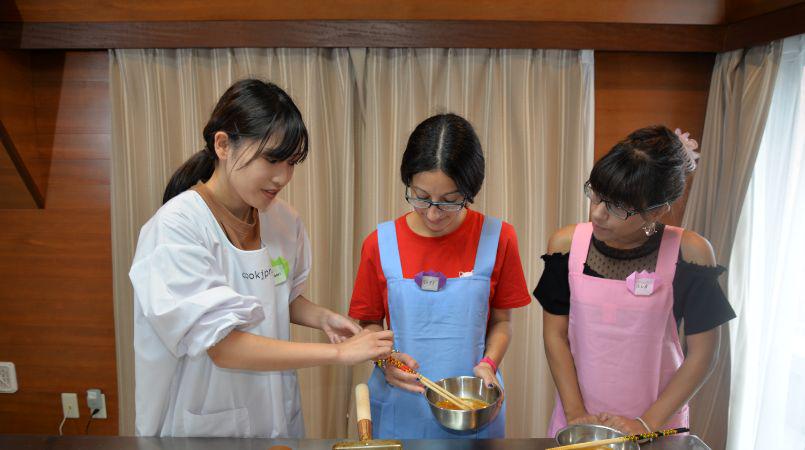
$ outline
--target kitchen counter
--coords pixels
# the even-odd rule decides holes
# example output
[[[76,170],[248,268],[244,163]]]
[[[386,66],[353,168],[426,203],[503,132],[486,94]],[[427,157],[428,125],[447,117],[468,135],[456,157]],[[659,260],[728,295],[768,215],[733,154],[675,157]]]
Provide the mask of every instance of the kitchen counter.
[[[296,450],[327,450],[340,440],[323,440],[309,439],[297,440],[275,439],[201,438],[170,438],[99,436],[42,436],[0,435],[0,449],[5,450],[170,450],[266,450],[275,445],[283,445]],[[557,445],[553,439],[529,439],[463,440],[419,440],[403,441],[403,449],[409,450],[543,450]],[[696,436],[673,436],[647,444],[641,445],[641,450],[710,450]]]

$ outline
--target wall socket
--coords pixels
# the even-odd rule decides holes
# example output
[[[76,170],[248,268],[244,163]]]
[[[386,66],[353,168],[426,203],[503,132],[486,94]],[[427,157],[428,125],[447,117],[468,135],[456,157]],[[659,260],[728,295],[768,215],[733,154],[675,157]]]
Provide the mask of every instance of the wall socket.
[[[61,393],[61,397],[63,412],[63,416],[66,418],[79,418],[80,415],[79,411],[77,393]]]
[[[18,389],[15,366],[12,362],[0,362],[0,393],[15,393]]]
[[[106,419],[107,415],[105,401],[105,396],[100,389],[87,389],[87,405],[89,408],[89,412],[92,418],[97,419]],[[99,411],[94,415],[92,415],[92,412],[97,409]]]

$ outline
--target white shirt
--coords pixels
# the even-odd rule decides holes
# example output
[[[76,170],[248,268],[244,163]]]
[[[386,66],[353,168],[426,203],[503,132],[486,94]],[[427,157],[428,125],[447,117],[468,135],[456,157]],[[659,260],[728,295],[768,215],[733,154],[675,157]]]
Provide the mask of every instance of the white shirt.
[[[136,434],[147,436],[303,437],[304,433],[298,384],[295,371],[257,372],[222,369],[214,365],[206,351],[234,329],[282,340],[290,339],[289,303],[303,293],[311,262],[309,240],[299,216],[288,204],[278,199],[260,217],[261,249],[248,251],[233,247],[199,193],[187,191],[166,202],[142,228],[130,274],[135,296],[134,326],[136,400]],[[275,286],[272,263],[281,257],[288,261],[287,281]]]

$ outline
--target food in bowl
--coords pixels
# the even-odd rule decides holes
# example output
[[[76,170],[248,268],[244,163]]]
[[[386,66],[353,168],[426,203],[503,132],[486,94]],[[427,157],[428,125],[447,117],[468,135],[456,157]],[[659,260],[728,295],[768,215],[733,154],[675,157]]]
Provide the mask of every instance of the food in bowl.
[[[482,409],[488,407],[490,404],[484,401],[472,398],[464,397],[459,398],[470,405],[472,410]],[[444,400],[436,402],[436,406],[440,408],[454,410],[462,410],[459,406],[448,400]]]

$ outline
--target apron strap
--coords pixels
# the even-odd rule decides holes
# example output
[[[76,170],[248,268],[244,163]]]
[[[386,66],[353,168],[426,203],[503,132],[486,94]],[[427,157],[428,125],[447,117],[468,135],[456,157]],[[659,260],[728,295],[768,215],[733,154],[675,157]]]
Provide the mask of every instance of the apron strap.
[[[572,239],[569,257],[569,272],[579,274],[583,273],[586,260],[591,242],[593,228],[590,221],[585,223],[580,223],[576,225]]]
[[[480,237],[473,270],[473,274],[492,278],[491,277],[495,265],[500,234],[502,227],[502,220],[493,217],[485,216]]]
[[[661,242],[657,258],[656,273],[661,274],[669,280],[673,280],[678,260],[683,229],[678,227],[665,225]]]
[[[378,225],[378,241],[381,263],[384,274],[387,279],[402,279],[402,274],[401,263],[398,245],[395,225],[394,221],[387,221]]]

